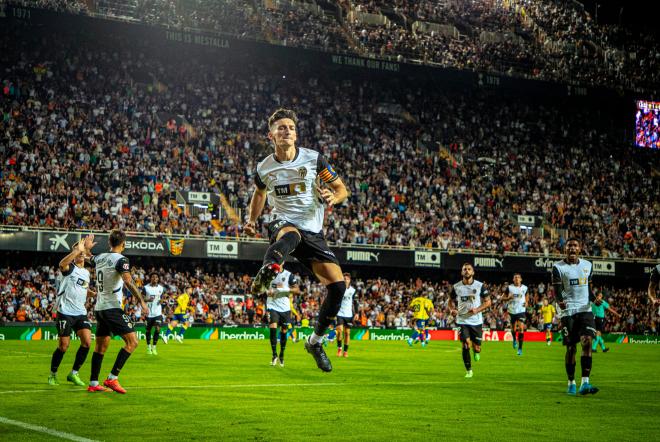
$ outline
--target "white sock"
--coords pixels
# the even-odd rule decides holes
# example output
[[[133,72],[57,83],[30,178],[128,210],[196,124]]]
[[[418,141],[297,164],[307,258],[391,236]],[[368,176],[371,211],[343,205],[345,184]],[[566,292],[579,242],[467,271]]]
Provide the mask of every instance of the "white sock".
[[[92,387],[98,386],[99,384],[99,382],[97,381],[90,381],[89,385]]]
[[[76,375],[78,374],[78,371],[77,370],[73,370],[72,369],[71,374]]]
[[[110,374],[109,376],[108,374],[108,379],[110,380],[114,380],[118,379],[118,376],[117,376]]]
[[[576,384],[575,380],[569,380],[568,382],[568,386],[574,385]]]
[[[58,375],[57,374],[57,372],[55,372],[51,371],[51,375],[54,376]]]
[[[313,345],[315,345],[321,342],[323,338],[323,336],[320,336],[313,332],[309,339],[309,342]]]
[[[582,377],[581,380],[581,385],[588,384],[589,384],[589,377]]]

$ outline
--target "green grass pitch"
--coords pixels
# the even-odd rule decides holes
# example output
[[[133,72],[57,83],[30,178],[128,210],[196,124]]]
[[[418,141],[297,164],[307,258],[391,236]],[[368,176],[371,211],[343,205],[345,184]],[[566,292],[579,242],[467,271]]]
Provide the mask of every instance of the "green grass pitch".
[[[592,383],[602,389],[596,396],[567,397],[562,346],[526,342],[524,356],[518,358],[508,342],[484,342],[481,362],[473,363],[474,379],[465,379],[458,343],[434,341],[426,349],[409,347],[403,342],[353,342],[347,359],[335,357],[336,347],[331,344],[326,348],[334,364],[333,373],[321,373],[300,343],[288,343],[285,368],[271,367],[269,341],[188,341],[159,346],[159,356],[148,356],[143,341],[126,365],[119,379],[128,392],[125,396],[112,392],[92,394],[65,381],[79,343],[73,342],[59,370],[60,387],[47,386],[50,356],[56,345],[54,341],[0,341],[0,418],[10,419],[95,440],[115,441],[218,440],[356,440],[421,440],[537,440],[656,440],[660,431],[660,381],[657,376],[660,359],[658,346],[613,345],[611,353],[594,355]],[[0,441],[57,440],[52,436],[0,422]],[[101,377],[107,376],[121,343],[113,340],[104,362]],[[92,353],[81,370],[81,378],[88,380]]]

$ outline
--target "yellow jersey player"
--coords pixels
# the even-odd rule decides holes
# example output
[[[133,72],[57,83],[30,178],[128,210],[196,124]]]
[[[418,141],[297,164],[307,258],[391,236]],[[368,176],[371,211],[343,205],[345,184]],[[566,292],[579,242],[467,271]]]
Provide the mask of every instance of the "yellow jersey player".
[[[163,337],[164,343],[167,343],[169,339],[173,336],[176,341],[181,343],[183,340],[184,334],[188,327],[188,320],[187,322],[190,301],[193,290],[192,287],[188,286],[185,292],[179,295],[176,299],[176,305],[173,316]],[[174,333],[174,329],[178,327],[178,332]]]
[[[551,346],[551,341],[552,335],[551,331],[553,323],[553,320],[556,314],[556,310],[554,306],[548,302],[547,298],[544,298],[542,306],[540,310],[543,318],[543,328],[546,333],[546,341],[548,346]]]
[[[421,342],[422,347],[426,347],[429,337],[427,325],[430,316],[434,310],[433,303],[428,298],[421,296],[414,298],[409,307],[413,313],[413,325],[414,331],[412,335],[408,340],[408,344],[412,347],[413,343]]]

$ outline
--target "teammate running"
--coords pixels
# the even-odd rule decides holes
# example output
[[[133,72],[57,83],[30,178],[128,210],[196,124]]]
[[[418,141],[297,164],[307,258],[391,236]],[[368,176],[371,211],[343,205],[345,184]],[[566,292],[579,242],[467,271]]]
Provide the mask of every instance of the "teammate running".
[[[70,253],[60,261],[59,266],[62,276],[58,289],[55,304],[57,312],[56,325],[58,332],[58,345],[51,358],[51,371],[47,382],[51,385],[59,385],[57,378],[57,372],[65,353],[70,345],[72,329],[81,340],[71,372],[67,376],[67,381],[71,382],[78,386],[85,386],[78,373],[88,354],[91,341],[91,324],[87,317],[86,303],[87,297],[96,295],[89,289],[90,273],[85,267],[86,248],[92,249],[93,245],[93,235],[89,235],[83,240],[78,242]]]
[[[350,285],[351,281],[351,277],[349,273],[343,273],[344,279],[347,288],[343,297],[339,311],[337,314],[336,328],[337,346],[337,357],[348,357],[348,351],[350,339],[350,330],[354,320],[356,320],[358,306],[354,297],[356,290]],[[342,344],[343,346],[343,353],[342,350]]]
[[[275,366],[279,363],[280,367],[284,367],[284,353],[286,348],[288,328],[291,324],[291,295],[300,293],[298,280],[292,273],[287,270],[282,270],[272,282],[272,288],[267,292],[268,296],[266,301],[269,318],[269,334],[272,353],[271,366]],[[277,337],[278,327],[280,327],[280,352],[278,358],[277,347]]]
[[[482,312],[491,306],[491,299],[488,291],[481,282],[474,279],[474,269],[471,263],[465,263],[461,269],[462,280],[453,286],[449,302],[450,312],[457,318],[456,322],[460,327],[460,335],[462,346],[462,356],[466,371],[465,378],[473,378],[470,354],[470,344],[472,344],[475,361],[479,361],[481,349],[483,317]]]
[[[146,332],[147,354],[154,355],[158,355],[157,350],[157,344],[162,324],[162,296],[164,293],[164,287],[159,284],[159,277],[157,273],[152,273],[150,279],[150,283],[144,286],[145,300],[147,301],[149,309],[149,313],[147,317]],[[151,344],[152,335],[150,331],[154,330],[153,335],[153,344]]]
[[[579,258],[581,247],[579,240],[571,237],[566,244],[566,258],[554,264],[552,272],[552,282],[559,306],[562,312],[561,321],[562,326],[563,342],[566,347],[565,365],[568,378],[568,395],[576,395],[575,375],[577,344],[581,343],[582,349],[581,364],[582,377],[579,395],[595,394],[600,390],[589,383],[592,366],[592,341],[596,334],[594,316],[591,309],[591,300],[595,299],[591,288],[592,268],[591,262]]]
[[[507,287],[506,292],[502,298],[502,302],[508,302],[507,310],[509,314],[513,338],[513,348],[517,350],[518,356],[522,356],[522,351],[523,347],[526,316],[526,309],[528,302],[528,289],[526,285],[522,284],[522,276],[517,272],[513,277],[513,283]]]
[[[251,199],[248,220],[244,227],[245,233],[251,236],[256,235],[255,226],[267,200],[272,208],[271,219],[268,229],[271,244],[265,255],[262,266],[255,278],[252,287],[252,292],[256,294],[266,291],[289,255],[296,257],[303,265],[310,269],[322,284],[326,286],[328,293],[321,305],[314,331],[305,344],[306,349],[314,358],[319,369],[328,372],[332,370],[332,365],[321,344],[325,331],[339,310],[346,286],[337,258],[327,245],[322,231],[325,206],[331,207],[346,200],[348,194],[345,186],[333,168],[322,155],[311,149],[296,147],[297,134],[296,130],[297,118],[293,111],[279,108],[268,120],[268,136],[274,146],[274,152],[258,164],[255,176],[256,188]]]

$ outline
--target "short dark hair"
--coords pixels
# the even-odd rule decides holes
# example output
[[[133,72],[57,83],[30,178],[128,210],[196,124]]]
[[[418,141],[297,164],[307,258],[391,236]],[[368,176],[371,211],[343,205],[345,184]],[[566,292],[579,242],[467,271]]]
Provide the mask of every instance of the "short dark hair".
[[[126,234],[123,231],[119,230],[112,230],[109,237],[109,243],[111,247],[116,247],[120,245],[125,242],[126,238]]]
[[[350,273],[346,272],[342,274],[344,275],[342,276],[347,277],[351,277]]]
[[[567,239],[566,244],[567,244],[572,241],[575,241],[579,243],[577,244],[581,244],[581,240],[574,236],[571,236]]]
[[[522,277],[521,273],[514,273],[513,277],[518,276],[520,276],[522,279]]]
[[[281,119],[286,118],[293,120],[294,124],[297,124],[298,119],[296,114],[293,110],[281,108],[279,108],[269,117],[268,122],[269,129],[273,124],[275,122]]]
[[[468,262],[464,262],[461,267],[461,268],[467,265],[468,265],[474,269],[474,267],[472,263]]]

